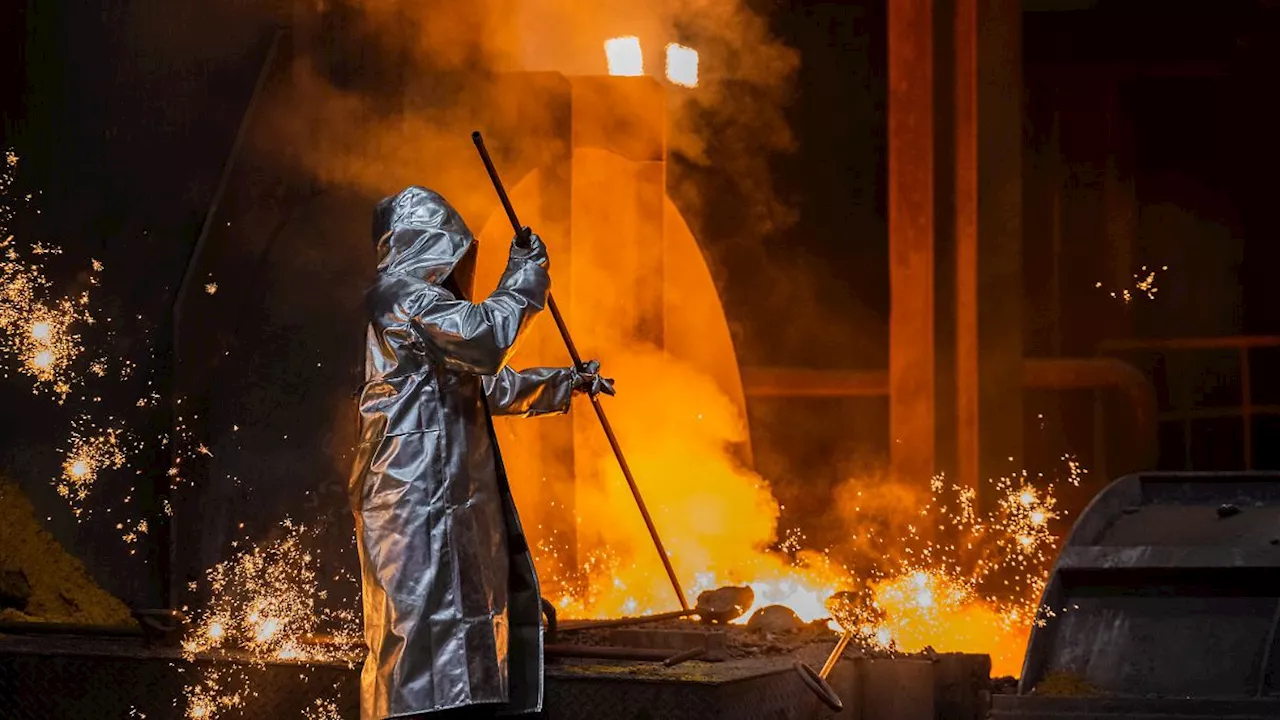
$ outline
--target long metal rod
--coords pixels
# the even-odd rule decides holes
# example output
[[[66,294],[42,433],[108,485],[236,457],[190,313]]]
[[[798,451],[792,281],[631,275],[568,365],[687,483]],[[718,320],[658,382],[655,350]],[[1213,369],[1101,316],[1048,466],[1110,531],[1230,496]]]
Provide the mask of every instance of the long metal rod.
[[[690,606],[678,579],[632,473],[599,399],[593,395],[589,395],[591,403],[636,502],[652,540],[660,556],[667,574],[683,610],[689,610]],[[526,231],[519,221],[513,207],[485,146],[480,131],[472,132],[472,138],[516,234],[516,244],[528,242]],[[575,368],[582,370],[584,365],[553,296],[548,294],[548,306],[570,355]]]
[[[563,632],[626,627],[686,618],[696,613],[696,610],[689,609],[645,616],[599,620],[564,620],[559,623],[559,630]]]
[[[671,650],[621,647],[563,644],[553,645],[549,644],[544,646],[544,655],[548,658],[581,658],[650,661],[666,661],[674,656]]]
[[[833,669],[844,652],[853,636],[852,632],[845,630],[823,667],[819,674],[820,677],[825,680]]]
[[[113,626],[67,623],[23,622],[0,622],[0,634],[27,635],[63,635],[86,636],[129,637],[144,637],[144,632],[140,626]]]

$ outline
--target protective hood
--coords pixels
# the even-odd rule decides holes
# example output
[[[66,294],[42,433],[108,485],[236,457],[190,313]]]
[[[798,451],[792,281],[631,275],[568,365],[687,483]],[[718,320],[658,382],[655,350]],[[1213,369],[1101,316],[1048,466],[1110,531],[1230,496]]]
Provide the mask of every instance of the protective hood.
[[[379,203],[374,215],[373,238],[378,250],[378,273],[413,275],[433,284],[450,287],[462,298],[471,299],[478,243],[457,211],[438,192],[412,185],[393,197],[386,198]]]

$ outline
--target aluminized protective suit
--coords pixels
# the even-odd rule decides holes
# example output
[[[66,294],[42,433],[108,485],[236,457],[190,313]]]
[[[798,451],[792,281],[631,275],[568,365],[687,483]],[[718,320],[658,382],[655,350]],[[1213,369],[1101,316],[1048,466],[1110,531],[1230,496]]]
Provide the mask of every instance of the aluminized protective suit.
[[[545,248],[535,236],[528,251],[515,248],[497,289],[481,303],[469,302],[477,243],[457,212],[438,193],[414,186],[379,204],[373,223],[379,259],[377,281],[367,295],[369,314],[364,383],[360,396],[360,441],[350,486],[362,572],[365,631],[369,652],[362,673],[362,719],[378,720],[475,704],[499,703],[512,715],[542,709],[542,625],[538,582],[503,469],[489,413],[525,416],[566,412],[581,376],[569,369],[511,370],[505,366],[523,330],[546,303],[550,282]]]

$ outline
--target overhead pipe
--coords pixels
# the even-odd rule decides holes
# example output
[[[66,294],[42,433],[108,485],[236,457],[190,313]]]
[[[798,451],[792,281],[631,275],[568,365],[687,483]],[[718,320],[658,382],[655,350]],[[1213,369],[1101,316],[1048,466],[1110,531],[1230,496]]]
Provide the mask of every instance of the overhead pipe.
[[[1022,385],[1027,389],[1068,390],[1115,390],[1124,397],[1132,415],[1135,435],[1135,457],[1142,467],[1154,467],[1158,445],[1158,403],[1155,390],[1146,377],[1133,365],[1115,358],[1029,358],[1022,361]],[[833,370],[781,367],[744,367],[741,373],[745,395],[750,398],[862,398],[885,397],[889,394],[888,372],[883,370]],[[1105,440],[1105,434],[1097,417],[1095,424],[1100,439]]]

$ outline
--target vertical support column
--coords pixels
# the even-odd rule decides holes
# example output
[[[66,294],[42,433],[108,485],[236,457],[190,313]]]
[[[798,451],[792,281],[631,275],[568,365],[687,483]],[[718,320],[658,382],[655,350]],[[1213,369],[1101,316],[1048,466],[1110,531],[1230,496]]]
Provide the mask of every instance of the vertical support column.
[[[980,201],[978,182],[978,30],[978,0],[955,0],[954,32],[955,173],[956,297],[956,434],[957,452],[956,479],[962,487],[979,488],[982,479],[980,468],[979,353],[978,342],[978,218]]]
[[[1022,470],[1022,305],[1021,262],[1022,222],[1022,143],[1021,0],[955,0],[956,195],[957,429],[958,481],[963,485],[976,488],[984,478]]]
[[[1134,254],[1137,237],[1137,201],[1133,175],[1133,140],[1131,124],[1126,114],[1119,81],[1113,78],[1106,83],[1106,156],[1102,187],[1106,244],[1109,251],[1109,283],[1114,289],[1134,288]],[[1128,337],[1133,331],[1132,313],[1116,313],[1112,319],[1111,333],[1119,337]]]
[[[1064,320],[1062,297],[1063,279],[1063,194],[1068,172],[1062,157],[1061,142],[1061,115],[1055,94],[1052,115],[1051,141],[1048,153],[1049,173],[1052,182],[1049,213],[1051,252],[1052,260],[1050,282],[1050,310],[1051,336],[1050,349],[1054,357],[1063,355],[1062,325]]]
[[[934,171],[933,0],[896,0],[888,5],[888,106],[888,192],[890,288],[890,354],[889,366],[890,414],[890,458],[893,477],[906,481],[926,483],[935,471],[934,289]]]

